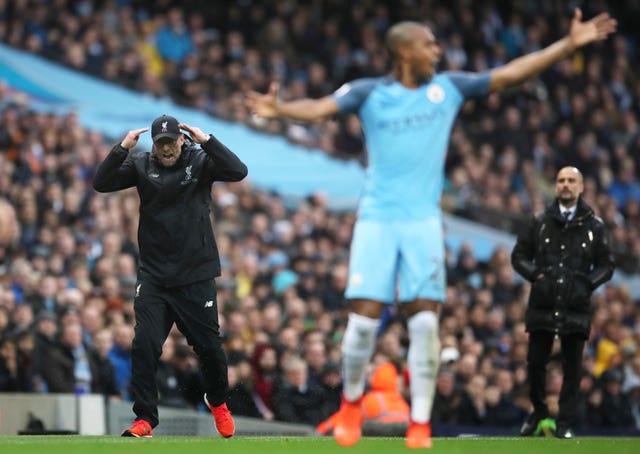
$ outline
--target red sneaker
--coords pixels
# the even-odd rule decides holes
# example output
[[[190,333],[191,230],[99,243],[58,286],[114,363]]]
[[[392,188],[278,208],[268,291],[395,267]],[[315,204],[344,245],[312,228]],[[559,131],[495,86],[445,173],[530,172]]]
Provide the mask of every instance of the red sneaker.
[[[429,448],[432,446],[431,433],[431,427],[430,422],[423,424],[418,423],[411,421],[407,431],[406,438],[406,446],[409,448]]]
[[[363,421],[363,413],[361,405],[361,398],[354,402],[347,401],[343,395],[341,406],[336,416],[334,430],[333,429],[334,437],[338,443],[343,446],[351,446],[357,443],[361,436],[361,428]]]
[[[226,403],[214,407],[209,403],[205,393],[204,398],[205,403],[212,413],[214,418],[216,428],[220,435],[226,438],[233,436],[235,432],[235,424],[232,415],[227,406]]]
[[[121,434],[122,437],[132,437],[141,438],[139,437],[148,438],[152,438],[152,428],[149,422],[140,419],[133,422],[132,426],[127,429],[123,430]]]

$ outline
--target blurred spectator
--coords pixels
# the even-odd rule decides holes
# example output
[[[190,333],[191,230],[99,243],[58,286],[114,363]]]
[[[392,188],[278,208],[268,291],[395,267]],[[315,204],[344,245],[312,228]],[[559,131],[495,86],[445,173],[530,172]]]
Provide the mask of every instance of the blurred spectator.
[[[52,312],[48,311],[41,311],[37,316],[35,321],[34,348],[32,361],[33,365],[33,383],[34,391],[39,392],[47,392],[47,385],[42,376],[45,358],[49,355],[55,341],[58,330],[56,315]]]
[[[628,384],[624,389],[625,394],[629,400],[629,404],[634,420],[634,425],[636,430],[640,430],[640,380],[636,380]]]
[[[263,416],[259,410],[254,400],[248,384],[244,381],[240,371],[241,367],[236,363],[229,363],[228,368],[229,389],[228,406],[229,410],[235,415],[259,418]]]
[[[485,395],[487,385],[485,376],[478,374],[474,374],[469,380],[464,389],[458,410],[457,418],[458,424],[475,426],[484,425],[487,417],[487,403]]]
[[[90,354],[94,366],[95,380],[94,379],[95,386],[91,388],[93,393],[99,393],[107,397],[121,399],[120,391],[117,385],[114,366],[109,359],[108,355],[113,346],[113,336],[111,330],[103,328],[93,332]]]
[[[322,390],[316,386],[309,386],[308,379],[308,366],[300,357],[293,357],[285,363],[283,371],[283,381],[273,395],[273,409],[276,420],[290,422],[294,422],[315,425],[319,424],[328,415],[326,410]]]
[[[596,343],[596,355],[594,369],[594,374],[596,378],[600,377],[603,372],[608,369],[617,367],[620,363],[621,359],[620,350],[620,325],[615,319],[610,319],[605,322],[603,328],[602,337]]]
[[[590,427],[597,427],[602,425],[601,407],[602,399],[602,391],[596,387],[596,380],[588,371],[584,370],[580,375],[580,381],[578,393],[577,405],[575,421],[575,425],[576,429],[583,430]]]
[[[133,326],[126,324],[119,324],[114,327],[113,334],[114,345],[108,354],[108,359],[114,364],[116,381],[120,394],[126,399],[128,399],[129,391],[128,387],[131,377],[131,351],[134,332]]]
[[[456,388],[455,375],[454,371],[446,366],[440,369],[436,383],[436,393],[433,406],[432,415],[432,420],[434,424],[456,424],[458,421],[458,408],[460,404],[461,396],[460,391]],[[450,361],[445,361],[443,357],[443,364],[447,365]]]
[[[495,384],[487,388],[487,402],[489,415],[487,419],[487,424],[501,427],[508,427],[513,428],[519,426],[526,417],[528,413],[526,410],[518,407],[516,397],[513,391],[513,383],[510,370],[501,369],[496,372]]]
[[[609,187],[609,193],[616,203],[618,208],[622,208],[625,207],[628,201],[640,202],[640,183],[637,178],[634,161],[629,157],[625,157],[620,164],[620,168],[616,177]]]
[[[194,52],[195,48],[192,37],[187,25],[184,20],[184,14],[182,9],[174,7],[167,12],[165,25],[159,28],[155,35],[156,47],[162,58],[172,63],[177,64],[183,62],[186,57]]]
[[[320,386],[321,384],[322,373],[327,362],[327,358],[326,345],[322,342],[312,342],[304,347],[302,354],[302,359],[308,364],[308,382],[310,386]]]
[[[4,339],[0,341],[0,389],[3,392],[14,392],[18,391],[20,384],[19,385],[16,354],[16,347],[14,342],[9,339]]]
[[[93,388],[99,388],[96,370],[88,351],[82,343],[81,325],[72,322],[62,325],[58,342],[51,347],[47,356],[42,359],[42,378],[46,382],[48,391],[52,393],[68,393],[83,394],[90,393]]]
[[[638,386],[640,386],[640,355],[634,354],[636,355],[631,356],[624,366],[623,370],[624,380],[622,387],[622,392],[626,394]]]
[[[34,334],[30,329],[17,334],[15,338],[17,375],[19,390],[21,392],[34,392],[34,361],[33,363],[35,344]]]
[[[163,345],[156,380],[158,387],[159,405],[177,408],[196,408],[202,400],[203,390],[203,379],[198,370],[198,362],[191,348],[185,345],[177,344],[173,337],[168,337]]]
[[[333,414],[339,409],[342,393],[342,382],[341,371],[338,363],[331,361],[326,363],[322,371],[320,379],[320,385],[323,391],[324,397],[324,404],[326,408],[326,413]]]
[[[635,421],[631,407],[630,402],[622,392],[623,375],[621,371],[617,369],[608,369],[602,375],[601,380],[603,387],[603,395],[601,408],[602,416],[602,427],[615,427],[624,428],[635,427]]]
[[[255,394],[256,406],[262,416],[270,420],[273,416],[271,412],[272,404],[272,393],[274,385],[279,377],[278,371],[277,352],[271,345],[262,344],[255,347],[252,360],[252,371]]]

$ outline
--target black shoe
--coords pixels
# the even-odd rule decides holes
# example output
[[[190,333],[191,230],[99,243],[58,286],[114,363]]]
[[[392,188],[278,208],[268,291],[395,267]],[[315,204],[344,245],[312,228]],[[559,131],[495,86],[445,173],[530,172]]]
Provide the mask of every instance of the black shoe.
[[[521,427],[520,432],[520,436],[532,436],[536,430],[540,421],[546,417],[539,414],[535,413],[531,413]]]
[[[570,439],[574,437],[573,431],[569,428],[560,426],[558,426],[554,434],[556,438],[566,439]]]

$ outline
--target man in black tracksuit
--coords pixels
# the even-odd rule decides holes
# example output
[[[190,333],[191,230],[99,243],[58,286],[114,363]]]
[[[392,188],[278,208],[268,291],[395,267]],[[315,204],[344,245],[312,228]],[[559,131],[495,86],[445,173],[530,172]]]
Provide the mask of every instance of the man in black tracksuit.
[[[121,143],[116,145],[98,168],[93,183],[94,190],[101,192],[112,192],[136,186],[140,199],[140,216],[138,234],[139,249],[138,278],[135,289],[134,307],[136,322],[132,353],[131,394],[134,402],[133,409],[137,417],[133,426],[123,432],[123,436],[151,437],[151,428],[158,424],[156,371],[163,344],[174,321],[198,356],[206,383],[205,402],[213,413],[218,431],[224,436],[232,436],[235,426],[225,403],[228,389],[226,358],[219,336],[215,277],[220,275],[220,263],[210,219],[211,189],[213,181],[240,181],[247,175],[247,167],[238,157],[212,135],[204,134],[199,128],[179,123],[174,117],[162,116],[153,121],[152,128],[153,152],[131,151],[147,128],[129,131]],[[182,129],[190,134],[191,139],[182,134]]]
[[[537,213],[525,229],[518,236],[511,258],[514,269],[532,284],[528,307],[525,316],[526,328],[529,333],[528,370],[530,397],[534,410],[522,426],[521,435],[527,436],[533,434],[541,420],[548,416],[545,394],[546,369],[555,336],[560,336],[563,373],[563,382],[559,400],[559,411],[555,436],[561,438],[569,438],[573,436],[570,428],[576,409],[583,348],[589,335],[592,312],[590,301],[591,294],[599,286],[611,278],[614,268],[614,263],[603,222],[596,217],[592,209],[580,196],[583,190],[583,176],[576,167],[565,167],[558,172],[556,180],[556,200],[541,213]]]

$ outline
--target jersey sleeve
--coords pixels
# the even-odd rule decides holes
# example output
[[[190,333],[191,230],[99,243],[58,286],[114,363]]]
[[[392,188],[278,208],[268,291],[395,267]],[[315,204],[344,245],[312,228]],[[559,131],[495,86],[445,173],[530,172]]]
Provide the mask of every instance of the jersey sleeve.
[[[378,79],[368,78],[364,79],[358,79],[344,84],[334,92],[331,96],[337,104],[340,112],[357,112],[378,82]]]
[[[490,71],[477,72],[472,72],[452,71],[450,72],[446,72],[445,74],[462,95],[465,99],[486,96],[489,92],[489,88],[491,73]]]

